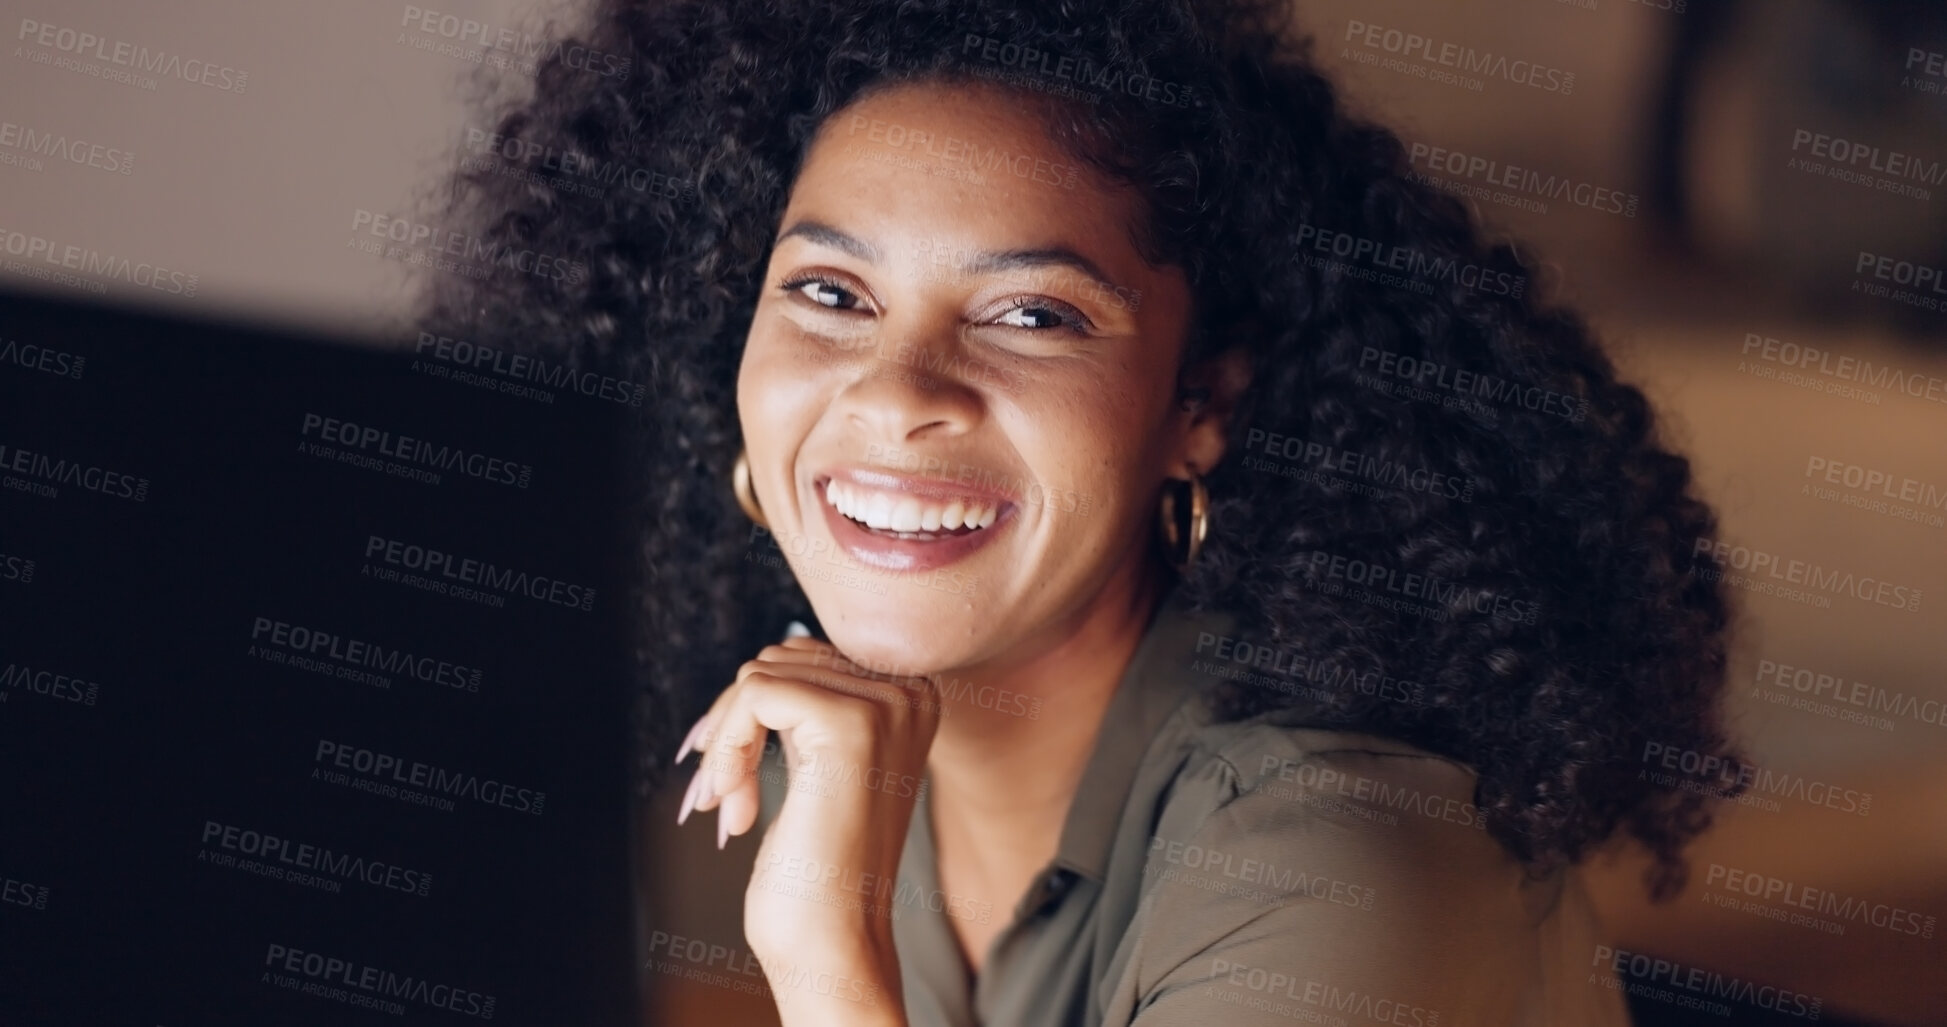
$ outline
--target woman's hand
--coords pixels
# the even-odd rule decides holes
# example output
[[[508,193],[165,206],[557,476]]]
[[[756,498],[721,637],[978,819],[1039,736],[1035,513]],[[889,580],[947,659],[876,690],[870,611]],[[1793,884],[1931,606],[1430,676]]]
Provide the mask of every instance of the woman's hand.
[[[769,980],[785,1027],[813,1024],[905,1024],[898,962],[892,939],[892,903],[897,872],[940,710],[936,689],[930,679],[876,674],[853,664],[827,643],[800,637],[767,647],[744,667],[684,741],[678,760],[694,745],[704,756],[684,802],[679,824],[694,810],[718,809],[719,845],[754,826],[759,810],[758,770],[767,729],[778,731],[791,777],[787,798],[762,841],[745,900],[745,935]]]

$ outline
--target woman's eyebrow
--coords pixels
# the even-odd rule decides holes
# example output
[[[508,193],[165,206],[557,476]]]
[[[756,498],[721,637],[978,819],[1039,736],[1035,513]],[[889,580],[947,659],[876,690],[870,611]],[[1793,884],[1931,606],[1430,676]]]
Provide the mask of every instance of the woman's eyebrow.
[[[878,251],[868,243],[824,223],[813,220],[801,220],[781,232],[775,243],[781,243],[788,238],[801,237],[815,243],[831,247],[868,263],[877,263],[879,256]]]

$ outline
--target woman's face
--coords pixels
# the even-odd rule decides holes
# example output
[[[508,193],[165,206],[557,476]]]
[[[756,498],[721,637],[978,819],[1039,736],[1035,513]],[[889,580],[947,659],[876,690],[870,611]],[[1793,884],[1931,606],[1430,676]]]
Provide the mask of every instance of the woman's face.
[[[905,85],[870,96],[828,118],[808,153],[782,219],[740,369],[737,403],[754,485],[773,535],[834,644],[856,660],[911,674],[1023,659],[1066,636],[1096,601],[1123,594],[1151,558],[1156,501],[1165,478],[1207,471],[1221,452],[1221,433],[1177,403],[1177,371],[1188,322],[1189,293],[1180,270],[1146,265],[1130,236],[1143,212],[1134,194],[1100,183],[1046,136],[1042,123],[1018,99],[989,87]],[[776,555],[759,535],[752,556]]]

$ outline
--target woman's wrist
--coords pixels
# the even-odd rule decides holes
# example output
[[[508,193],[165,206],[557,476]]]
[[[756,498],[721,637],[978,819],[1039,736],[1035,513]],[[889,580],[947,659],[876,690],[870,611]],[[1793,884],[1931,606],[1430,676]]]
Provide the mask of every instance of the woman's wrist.
[[[822,946],[807,938],[797,949],[797,959],[789,955],[770,957],[758,954],[783,1027],[905,1027],[903,993],[896,957],[889,961],[868,956],[838,954],[843,950]]]

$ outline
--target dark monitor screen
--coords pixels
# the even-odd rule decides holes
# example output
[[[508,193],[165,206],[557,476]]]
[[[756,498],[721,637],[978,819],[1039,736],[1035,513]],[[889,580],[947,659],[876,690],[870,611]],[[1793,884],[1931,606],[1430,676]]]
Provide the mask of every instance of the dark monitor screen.
[[[616,457],[628,406],[437,353],[13,295],[0,300],[0,880],[18,915],[0,917],[0,1003],[9,1024],[600,1024],[633,1023],[625,551]]]

